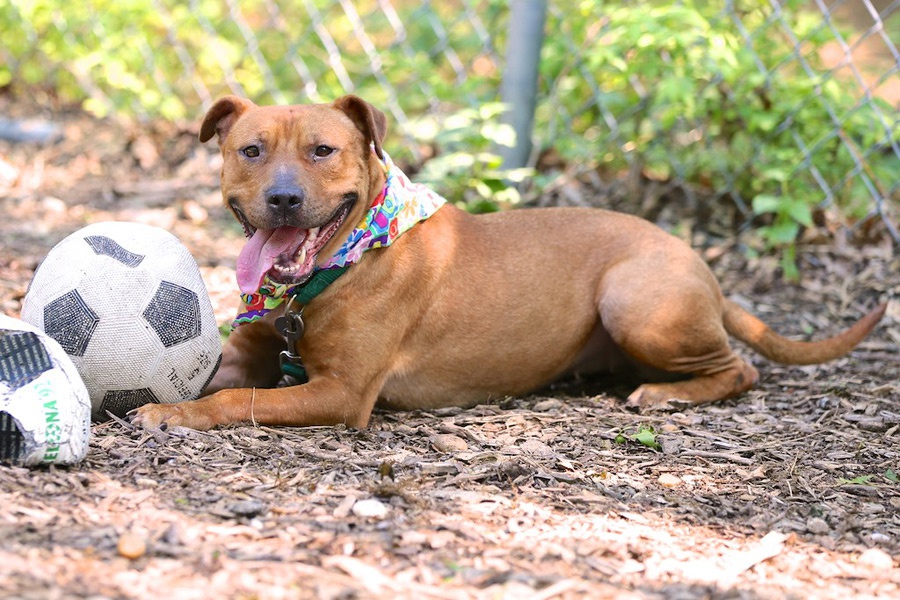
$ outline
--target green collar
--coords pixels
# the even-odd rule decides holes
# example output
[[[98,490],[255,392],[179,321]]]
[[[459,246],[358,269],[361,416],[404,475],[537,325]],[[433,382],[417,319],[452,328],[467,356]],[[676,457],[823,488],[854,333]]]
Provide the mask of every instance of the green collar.
[[[336,268],[316,271],[311,278],[304,283],[297,286],[291,291],[291,296],[294,301],[302,306],[306,305],[322,292],[332,283],[347,271],[350,265],[347,265]]]
[[[302,309],[332,283],[345,273],[350,265],[346,265],[338,268],[316,271],[308,281],[293,288],[290,293],[291,299],[288,303],[284,316],[276,320],[276,328],[289,327],[290,332],[286,329],[280,332],[285,336],[288,342],[288,350],[281,353],[280,358],[280,366],[283,375],[294,380],[298,383],[304,383],[308,382],[308,375],[300,357],[296,352],[295,344],[302,336],[305,328],[302,319]],[[291,310],[295,301],[302,308],[298,311]]]

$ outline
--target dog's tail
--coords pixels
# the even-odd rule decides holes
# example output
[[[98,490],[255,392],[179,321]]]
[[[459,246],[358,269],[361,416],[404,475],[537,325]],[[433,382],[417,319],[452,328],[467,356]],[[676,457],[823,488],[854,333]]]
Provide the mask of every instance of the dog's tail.
[[[806,342],[790,340],[774,332],[762,321],[733,302],[726,299],[723,320],[726,331],[734,337],[746,343],[756,351],[769,359],[780,363],[801,365],[823,363],[842,356],[851,350],[866,337],[883,316],[887,307],[886,303],[878,306],[851,326],[833,337],[818,341]]]

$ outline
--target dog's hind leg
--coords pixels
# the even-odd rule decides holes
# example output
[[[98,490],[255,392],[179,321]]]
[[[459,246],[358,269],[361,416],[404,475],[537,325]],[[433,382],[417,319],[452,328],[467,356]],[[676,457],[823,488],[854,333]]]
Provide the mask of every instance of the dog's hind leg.
[[[737,356],[729,346],[728,335],[722,322],[723,302],[714,281],[692,273],[679,273],[675,269],[659,277],[640,280],[628,275],[634,271],[622,270],[609,273],[605,279],[599,305],[601,321],[616,344],[635,363],[661,371],[684,380],[661,383],[645,383],[629,396],[628,405],[642,409],[664,407],[674,400],[696,405],[735,396],[751,388],[759,378],[756,369]]]
[[[664,408],[682,402],[694,405],[710,402],[735,396],[752,388],[759,377],[756,369],[735,355],[732,365],[717,373],[704,375],[692,375],[690,379],[672,383],[649,383],[641,385],[628,397],[627,406],[640,409]]]

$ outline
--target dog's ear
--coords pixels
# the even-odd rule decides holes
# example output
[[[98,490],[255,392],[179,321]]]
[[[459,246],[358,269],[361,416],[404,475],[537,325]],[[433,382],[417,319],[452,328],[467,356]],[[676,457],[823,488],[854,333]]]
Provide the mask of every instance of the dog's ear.
[[[369,103],[354,95],[347,95],[335,100],[333,106],[346,114],[374,146],[375,152],[379,159],[384,159],[382,144],[386,135],[387,124],[385,115]]]
[[[217,101],[207,112],[201,125],[199,137],[200,142],[207,142],[217,133],[221,144],[232,126],[243,113],[255,105],[249,100],[235,96],[225,96]]]

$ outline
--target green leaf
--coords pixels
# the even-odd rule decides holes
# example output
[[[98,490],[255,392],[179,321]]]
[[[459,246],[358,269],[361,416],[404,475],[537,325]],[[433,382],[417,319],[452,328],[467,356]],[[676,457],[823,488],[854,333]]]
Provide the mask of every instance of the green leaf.
[[[497,169],[502,165],[503,159],[498,155],[486,152],[481,152],[476,155],[474,164],[476,168],[480,169],[479,175],[483,178],[487,177],[486,171]]]
[[[762,170],[761,174],[764,179],[780,182],[785,182],[789,180],[791,176],[791,170],[782,166],[773,166]]]
[[[473,180],[472,182],[474,190],[480,195],[482,199],[488,199],[492,197],[492,189],[488,184],[483,181],[479,180]]]
[[[497,202],[512,204],[512,205],[517,204],[521,201],[521,195],[515,187],[507,187],[493,195]]]
[[[485,185],[487,189],[491,190],[491,196],[506,189],[509,187],[502,179],[490,177],[482,177],[479,181]]]
[[[796,247],[792,245],[783,249],[780,264],[782,268],[784,277],[789,281],[799,281],[799,272],[796,263]]]
[[[837,482],[841,485],[868,485],[874,477],[873,475],[862,475],[851,479],[839,478]]]
[[[772,225],[760,228],[760,232],[766,240],[772,246],[777,246],[791,244],[794,242],[799,231],[799,226],[797,222],[784,220],[786,221],[777,221]]]
[[[488,122],[481,127],[481,135],[487,139],[499,145],[510,147],[514,147],[516,142],[516,134],[514,129],[510,124],[494,123]]]
[[[444,122],[444,127],[447,129],[469,129],[477,119],[477,112],[472,109],[465,109],[448,116]]]
[[[479,117],[484,121],[490,121],[499,117],[511,108],[508,104],[500,102],[488,102],[481,105],[478,111]]]
[[[637,433],[630,436],[633,440],[647,447],[658,450],[662,447],[660,445],[656,440],[656,432],[652,427],[643,426],[642,425]]]
[[[782,198],[777,196],[764,194],[759,194],[753,198],[752,205],[753,212],[758,215],[762,214],[779,212],[781,206]]]
[[[533,177],[536,173],[534,169],[526,167],[521,168],[505,170],[503,174],[507,180],[515,183],[519,183],[524,181],[530,177]]]
[[[764,132],[771,132],[780,123],[781,117],[779,114],[767,112],[755,112],[749,120],[750,128]]]
[[[805,201],[794,199],[786,199],[786,205],[785,203],[786,212],[793,220],[802,225],[809,227],[813,225],[811,208]]]
[[[884,477],[893,483],[900,483],[900,478],[893,470],[889,469],[884,473]]]

